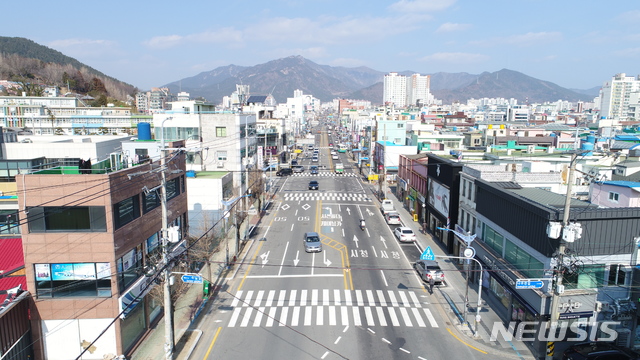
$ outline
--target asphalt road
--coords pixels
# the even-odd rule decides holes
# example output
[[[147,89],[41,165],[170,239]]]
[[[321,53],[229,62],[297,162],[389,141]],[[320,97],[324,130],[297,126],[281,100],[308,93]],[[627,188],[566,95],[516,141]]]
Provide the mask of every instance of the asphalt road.
[[[329,170],[321,170],[319,175],[310,175],[308,170],[301,174],[280,179],[277,202],[266,220],[265,241],[258,241],[249,249],[248,262],[243,265],[235,278],[212,305],[200,322],[203,335],[190,359],[464,359],[491,359],[495,357],[469,345],[455,333],[447,317],[441,300],[429,293],[412,269],[411,263],[420,255],[414,244],[399,244],[361,182],[346,165],[345,174],[336,176]],[[315,231],[321,235],[324,250],[320,253],[305,253],[302,240],[304,232]],[[333,163],[327,148],[321,148],[320,164],[332,169]],[[307,190],[310,179],[319,180],[320,190]],[[366,230],[359,229],[359,218],[366,219]],[[342,164],[348,164],[346,154],[340,154]],[[310,159],[304,159],[302,165],[312,165]]]

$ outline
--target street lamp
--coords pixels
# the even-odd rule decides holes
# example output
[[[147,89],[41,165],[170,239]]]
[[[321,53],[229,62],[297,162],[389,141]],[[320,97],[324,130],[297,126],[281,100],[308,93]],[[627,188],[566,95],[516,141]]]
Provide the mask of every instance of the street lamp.
[[[480,313],[481,309],[481,298],[483,282],[483,269],[482,265],[479,260],[475,259],[475,249],[469,245],[475,240],[477,235],[464,234],[459,232],[452,229],[438,227],[437,229],[452,232],[459,237],[465,242],[466,246],[465,252],[463,257],[445,256],[441,256],[443,257],[461,259],[473,260],[477,262],[480,268],[479,284],[478,289],[478,296],[476,312],[475,323],[475,337],[479,336],[478,333],[479,327],[479,323],[481,319]],[[465,315],[466,313],[466,308],[468,300],[468,296],[465,296]],[[469,277],[467,274],[467,292],[468,290]]]

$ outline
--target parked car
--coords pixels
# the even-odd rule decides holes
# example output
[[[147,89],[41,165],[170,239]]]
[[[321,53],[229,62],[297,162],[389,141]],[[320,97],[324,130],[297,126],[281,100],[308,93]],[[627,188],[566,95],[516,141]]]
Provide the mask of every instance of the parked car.
[[[394,230],[394,234],[400,242],[412,242],[416,241],[416,236],[414,232],[408,227],[399,227]]]
[[[388,225],[399,225],[401,224],[400,217],[399,213],[395,212],[390,212],[386,214],[385,215],[385,219]]]
[[[300,173],[304,172],[304,166],[300,165],[296,165],[298,166],[293,166],[292,168],[294,173]]]
[[[413,267],[423,281],[429,282],[432,277],[436,284],[442,284],[445,280],[445,274],[441,269],[437,261],[431,260],[419,260],[414,263]]]
[[[312,180],[309,182],[308,189],[311,190],[317,190],[319,189],[319,185],[318,181],[314,180]]]
[[[308,232],[304,234],[304,236],[303,240],[305,251],[308,252],[322,252],[322,243],[321,243],[319,234],[315,232]]]
[[[319,172],[318,166],[312,165],[314,166],[310,166],[310,173],[313,175],[317,175]]]
[[[284,176],[291,175],[293,172],[294,171],[290,168],[282,168],[276,172],[276,176]]]
[[[562,359],[567,360],[623,360],[640,359],[640,354],[619,347],[612,343],[606,342],[586,342],[582,343],[579,343],[572,345],[564,351]]]

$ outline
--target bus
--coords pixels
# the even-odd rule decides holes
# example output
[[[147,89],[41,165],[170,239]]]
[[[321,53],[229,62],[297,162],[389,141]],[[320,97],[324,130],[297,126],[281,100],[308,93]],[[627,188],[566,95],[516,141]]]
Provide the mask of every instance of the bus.
[[[347,145],[345,144],[339,144],[338,147],[338,152],[342,153],[346,153],[347,147]]]

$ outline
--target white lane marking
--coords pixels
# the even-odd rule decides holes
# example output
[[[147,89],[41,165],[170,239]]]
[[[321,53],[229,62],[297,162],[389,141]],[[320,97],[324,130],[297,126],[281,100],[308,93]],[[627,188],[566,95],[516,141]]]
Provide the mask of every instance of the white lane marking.
[[[378,300],[380,302],[380,306],[385,307],[387,306],[386,300],[384,296],[384,292],[381,290],[377,290]]]
[[[329,293],[329,289],[323,289],[323,300],[322,304],[323,306],[327,306],[330,305]]]
[[[380,270],[381,274],[381,276],[385,284],[385,286],[389,287],[387,286],[389,286],[385,276],[383,270]]]
[[[317,289],[313,289],[312,292],[311,301],[311,305],[318,305],[318,291]]]
[[[353,308],[354,326],[362,326],[362,324],[358,307],[353,307]]]
[[[390,345],[392,344],[390,341],[384,338],[381,339],[381,340],[386,343]]]
[[[367,328],[367,329],[370,333],[375,334],[375,331],[370,328]]]
[[[301,290],[300,301],[300,306],[306,306],[307,298],[307,292],[309,292],[305,289],[306,290]]]
[[[377,312],[380,325],[381,326],[387,326],[387,322],[384,313],[384,308],[380,307],[376,307],[376,310]]]
[[[243,292],[244,291],[240,290],[235,295],[231,304],[231,307],[236,307],[238,304],[242,296]]]
[[[310,326],[312,322],[312,311],[313,307],[309,306],[307,306],[305,307],[304,326]]]
[[[284,252],[281,263],[279,268],[278,275],[278,276],[281,275],[281,274],[283,268],[284,262],[286,258],[286,255],[289,244],[289,242],[287,242],[285,247]]]
[[[393,307],[398,307],[398,303],[396,299],[395,294],[393,291],[389,290],[388,293],[391,303]]]
[[[375,326],[375,324],[373,316],[371,309],[371,307],[365,307],[364,310],[367,323],[368,326]]]
[[[262,300],[262,298],[264,295],[264,291],[262,290],[260,290],[257,295],[255,300],[254,307],[259,307]]]
[[[412,290],[409,294],[411,298],[414,303],[415,307],[419,308],[422,307],[422,306],[416,295]]]
[[[335,289],[334,292],[334,303],[336,306],[340,306],[341,304],[340,294],[340,290],[339,289]]]
[[[325,352],[321,357],[321,359],[325,359],[327,355],[328,356],[329,355],[329,351]]]
[[[265,326],[268,327],[272,327],[275,320],[275,317],[277,309],[276,307],[271,307],[269,311],[268,317]]]
[[[375,300],[373,295],[373,291],[371,290],[366,290],[366,293],[369,304],[369,306],[375,306]]]
[[[293,310],[291,322],[291,326],[298,326],[299,323],[300,307],[297,306],[293,308]]]
[[[349,290],[344,290],[345,294],[345,305],[348,306],[352,306],[352,302],[351,293]]]
[[[341,336],[339,336],[334,343],[334,344],[338,344],[339,340],[340,342]]]
[[[248,325],[253,309],[254,308],[247,308],[245,311],[245,313],[240,325],[241,327],[245,327]]]
[[[271,307],[275,296],[275,290],[270,290],[267,296],[267,298],[265,304],[266,307]]]
[[[405,307],[410,307],[410,304],[406,295],[404,291],[399,291],[399,294],[401,299],[404,306]]]
[[[295,306],[295,301],[297,293],[297,290],[291,290],[290,295],[289,302],[289,306]]]
[[[235,308],[232,315],[228,326],[230,327],[234,327],[237,321],[239,315],[242,309],[242,308],[237,307],[239,308]]]
[[[415,308],[411,308],[412,311],[417,323],[419,327],[426,327],[426,325],[422,318],[420,314],[419,309]]]
[[[406,308],[401,307],[399,309],[404,321],[405,321],[406,326],[410,327],[414,326],[413,325],[409,316],[408,312]]]
[[[283,307],[282,310],[280,317],[279,324],[279,326],[286,326],[288,313],[289,308],[287,307]]]
[[[345,306],[341,306],[341,324],[346,327],[345,328],[343,332],[346,332],[347,329],[349,324],[348,312],[348,308]]]
[[[316,307],[317,311],[316,318],[316,325],[321,326],[324,324],[324,318],[323,320],[324,312],[324,307],[322,306],[318,306],[320,307]]]
[[[259,327],[265,310],[267,308],[263,307],[260,307],[257,312],[256,316],[254,320],[253,327]]]
[[[355,290],[357,305],[358,306],[364,306],[363,296],[361,290]]]
[[[336,310],[335,306],[330,306],[328,307],[329,311],[329,325],[334,326],[337,324],[336,319]]]
[[[345,326],[344,330],[343,328],[343,333],[344,333],[348,330],[349,326],[347,326],[349,325]]]
[[[408,354],[410,354],[410,350],[409,352],[408,350],[401,348],[398,349]]]
[[[430,310],[425,308],[426,309],[423,309],[432,327],[438,328],[439,327],[437,323]]]
[[[277,304],[278,307],[280,307],[284,306],[284,304],[286,297],[286,290],[280,290],[279,296]]]
[[[253,291],[248,291],[246,295],[245,299],[242,306],[245,307],[249,306],[251,300],[252,294],[253,296]]]
[[[395,312],[395,308],[391,307],[386,308],[388,309],[391,321],[393,326],[400,326],[400,323],[397,316]]]

